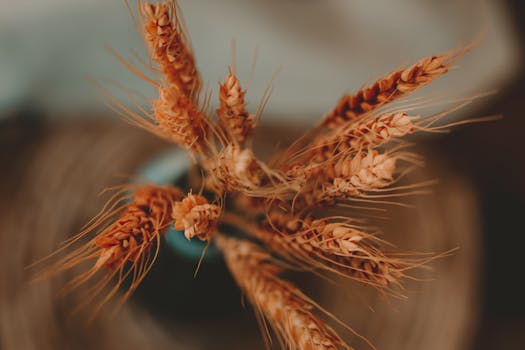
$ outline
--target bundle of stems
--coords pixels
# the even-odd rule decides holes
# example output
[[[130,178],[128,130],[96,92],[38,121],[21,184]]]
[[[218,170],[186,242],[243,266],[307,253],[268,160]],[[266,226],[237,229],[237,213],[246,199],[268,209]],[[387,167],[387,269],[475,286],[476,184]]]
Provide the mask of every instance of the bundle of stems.
[[[266,162],[258,158],[248,145],[268,96],[263,96],[257,111],[248,111],[243,88],[234,68],[229,69],[223,82],[219,83],[219,107],[213,114],[208,107],[210,94],[202,94],[202,82],[180,11],[175,1],[165,0],[159,3],[139,0],[137,24],[149,49],[150,62],[143,62],[156,77],[152,78],[118,56],[125,66],[151,84],[159,92],[148,108],[139,105],[133,91],[126,90],[139,112],[127,107],[101,88],[109,105],[129,122],[187,150],[200,171],[206,192],[184,194],[174,186],[134,185],[119,188],[98,216],[62,248],[72,250],[47,271],[52,274],[91,260],[91,267],[68,284],[66,292],[90,280],[98,280],[89,292],[90,300],[101,294],[100,307],[113,297],[126,278],[132,280],[122,297],[124,301],[143,279],[156,258],[163,233],[172,226],[187,238],[214,243],[224,252],[225,261],[239,286],[253,305],[266,332],[268,323],[284,347],[292,349],[350,349],[349,345],[322,318],[326,313],[296,287],[278,276],[286,268],[300,269],[323,277],[342,276],[395,295],[402,293],[403,282],[414,268],[424,265],[428,258],[395,251],[358,213],[344,208],[390,203],[403,196],[425,192],[428,183],[400,185],[399,181],[409,172],[422,164],[422,159],[407,148],[411,145],[402,137],[418,132],[440,132],[452,125],[435,125],[448,111],[428,116],[415,115],[413,105],[389,108],[391,102],[404,97],[447,72],[453,63],[469,50],[469,46],[425,58],[413,65],[393,72],[354,94],[345,95],[314,130],[279,156]],[[245,233],[244,237],[231,238],[219,228],[232,226]],[[327,216],[322,213],[335,206],[346,215]],[[95,236],[75,250],[71,247],[93,232]],[[458,100],[458,107],[468,103],[471,99]],[[118,282],[104,294],[113,279]]]

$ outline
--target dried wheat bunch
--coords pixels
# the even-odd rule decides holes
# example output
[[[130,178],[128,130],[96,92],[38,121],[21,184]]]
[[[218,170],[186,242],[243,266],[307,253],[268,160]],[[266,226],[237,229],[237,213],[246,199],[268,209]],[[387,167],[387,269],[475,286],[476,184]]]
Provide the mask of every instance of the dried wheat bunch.
[[[150,185],[121,187],[99,214],[59,250],[72,250],[48,270],[47,275],[72,268],[84,262],[90,262],[92,266],[71,281],[65,289],[70,289],[102,276],[89,290],[88,302],[100,295],[99,307],[116,295],[124,280],[130,278],[131,282],[122,298],[127,298],[143,279],[157,256],[162,232],[172,226],[187,238],[215,242],[223,252],[227,264],[236,281],[262,318],[267,320],[280,339],[282,347],[292,349],[346,349],[350,348],[334,330],[313,313],[315,309],[324,311],[292,284],[281,280],[278,275],[287,268],[299,269],[322,277],[343,276],[398,296],[409,273],[429,260],[391,251],[390,247],[357,211],[347,210],[343,216],[326,215],[326,211],[335,207],[348,209],[350,202],[378,205],[389,202],[385,198],[396,198],[424,192],[425,183],[402,185],[398,182],[415,167],[422,165],[422,159],[408,150],[409,144],[401,138],[415,132],[439,132],[453,125],[435,125],[437,121],[449,111],[468,103],[473,99],[460,99],[457,106],[436,115],[424,116],[413,113],[413,107],[386,110],[385,105],[412,92],[448,71],[452,64],[468,50],[470,46],[426,58],[411,66],[394,72],[352,95],[345,95],[319,126],[278,156],[266,162],[258,157],[247,145],[267,98],[266,92],[257,111],[252,114],[246,108],[245,93],[233,68],[219,87],[219,106],[214,117],[208,109],[209,99],[199,99],[202,84],[176,1],[153,2],[138,0],[140,29],[148,46],[151,64],[145,64],[158,79],[153,79],[116,54],[125,66],[157,89],[158,95],[147,108],[137,102],[137,96],[129,90],[124,90],[135,105],[138,113],[117,100],[104,88],[100,87],[109,105],[129,122],[188,150],[208,192],[185,195],[175,187]],[[235,239],[215,232],[219,226],[227,233],[230,225],[245,233]],[[114,278],[117,284],[107,290],[108,283]],[[273,254],[281,259],[279,265],[271,258]]]

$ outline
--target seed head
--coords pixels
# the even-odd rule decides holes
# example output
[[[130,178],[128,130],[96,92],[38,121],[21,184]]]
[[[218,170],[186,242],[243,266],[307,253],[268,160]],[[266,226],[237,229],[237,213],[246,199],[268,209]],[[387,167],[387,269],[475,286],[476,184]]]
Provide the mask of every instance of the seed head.
[[[190,193],[181,202],[176,202],[173,206],[172,216],[175,221],[175,225],[174,226],[176,230],[184,231],[186,238],[189,239],[196,237],[203,241],[209,240],[216,229],[221,210],[218,206],[209,203],[205,197],[198,195],[194,195]]]

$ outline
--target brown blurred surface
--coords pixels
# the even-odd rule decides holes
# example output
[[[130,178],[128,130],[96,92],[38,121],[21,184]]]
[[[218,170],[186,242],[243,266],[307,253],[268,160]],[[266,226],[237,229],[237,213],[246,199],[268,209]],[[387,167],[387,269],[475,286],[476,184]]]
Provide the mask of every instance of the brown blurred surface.
[[[522,135],[525,128],[525,69],[522,65],[521,70],[515,74],[513,81],[485,108],[477,114],[503,114],[503,119],[493,123],[463,128],[452,133],[444,139],[437,142],[435,146],[443,149],[443,153],[449,154],[455,168],[465,173],[476,188],[480,196],[483,253],[484,257],[480,266],[481,286],[481,308],[480,323],[474,349],[522,349],[525,342],[525,283],[523,279],[523,250],[525,239],[522,217],[525,207],[525,140]],[[520,34],[521,52],[525,52],[525,2],[518,0],[509,0],[508,4],[514,19],[514,25]]]

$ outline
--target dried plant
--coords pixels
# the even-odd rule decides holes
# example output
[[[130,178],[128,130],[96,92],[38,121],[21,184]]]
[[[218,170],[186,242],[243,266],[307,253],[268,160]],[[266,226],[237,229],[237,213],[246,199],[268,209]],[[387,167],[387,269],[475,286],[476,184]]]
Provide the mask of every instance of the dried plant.
[[[246,109],[245,94],[233,68],[219,86],[219,107],[214,118],[208,109],[208,98],[201,100],[201,82],[188,38],[175,1],[167,0],[159,3],[138,2],[141,29],[150,51],[150,59],[157,66],[150,69],[158,78],[150,78],[117,55],[124,65],[158,89],[158,98],[152,101],[149,110],[137,104],[134,94],[126,90],[140,112],[134,112],[101,88],[109,105],[128,121],[188,150],[203,176],[202,182],[208,191],[206,195],[189,193],[185,195],[175,187],[148,185],[141,187],[135,185],[119,188],[99,215],[60,250],[69,249],[76,244],[83,244],[50,268],[45,276],[72,268],[84,262],[91,262],[91,267],[70,282],[66,289],[71,289],[98,276],[102,276],[89,291],[88,301],[101,295],[100,307],[115,295],[125,279],[132,279],[123,300],[137,287],[151,267],[157,255],[162,233],[172,225],[187,238],[213,242],[222,250],[231,273],[262,319],[267,320],[280,339],[282,346],[291,349],[346,349],[350,348],[334,330],[314,314],[314,309],[323,310],[293,285],[277,277],[286,268],[300,269],[327,278],[339,275],[373,286],[382,292],[399,295],[411,270],[424,264],[429,259],[396,252],[355,211],[353,216],[325,216],[326,210],[335,207],[342,209],[350,202],[378,205],[391,198],[417,193],[427,184],[398,185],[398,181],[423,161],[406,148],[410,145],[402,140],[403,136],[421,131],[436,132],[453,125],[432,125],[448,111],[428,117],[410,114],[413,109],[384,109],[385,105],[412,92],[448,71],[451,66],[471,46],[423,59],[411,67],[395,71],[355,94],[345,95],[314,131],[275,158],[266,162],[258,158],[246,144],[252,134],[262,109],[252,113]],[[220,225],[237,227],[247,237],[232,238],[215,232]],[[117,280],[117,284],[103,295],[112,278]],[[83,243],[85,236],[98,230],[94,237]],[[470,102],[468,98],[460,101],[458,107]],[[278,257],[283,263],[278,265],[271,255]]]

